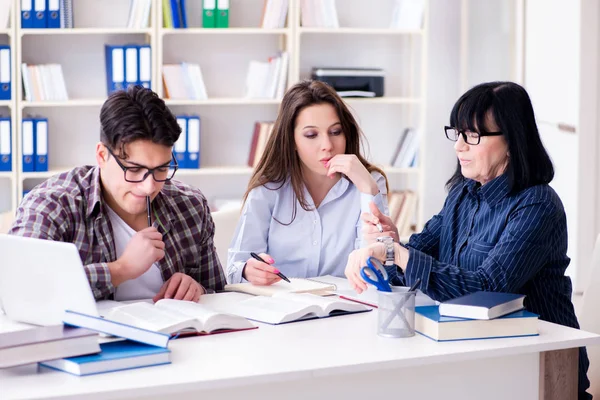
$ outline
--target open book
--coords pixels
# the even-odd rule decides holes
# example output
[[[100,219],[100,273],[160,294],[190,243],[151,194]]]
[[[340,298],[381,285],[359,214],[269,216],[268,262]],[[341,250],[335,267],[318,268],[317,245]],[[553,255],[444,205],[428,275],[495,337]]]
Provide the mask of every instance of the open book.
[[[241,316],[253,320],[273,324],[279,324],[296,321],[309,319],[320,318],[359,312],[369,311],[370,308],[358,303],[342,300],[334,296],[328,297],[322,297],[317,295],[306,293],[277,293],[271,296],[256,296],[237,302],[224,303],[217,307],[222,311]]]
[[[225,331],[251,329],[256,327],[250,322],[239,316],[218,312],[204,305],[189,301],[162,299],[154,304],[146,302],[138,302],[107,308],[100,308],[99,311],[103,318],[96,317],[71,311],[66,311],[63,320],[66,324],[82,327],[104,333],[156,346],[167,347],[169,337],[177,335],[207,334]]]
[[[326,295],[336,290],[336,285],[311,279],[301,278],[289,278],[291,283],[280,281],[268,286],[255,285],[251,283],[245,283],[229,284],[224,287],[225,291],[234,291],[262,296],[272,296],[279,293],[309,293],[317,295]]]

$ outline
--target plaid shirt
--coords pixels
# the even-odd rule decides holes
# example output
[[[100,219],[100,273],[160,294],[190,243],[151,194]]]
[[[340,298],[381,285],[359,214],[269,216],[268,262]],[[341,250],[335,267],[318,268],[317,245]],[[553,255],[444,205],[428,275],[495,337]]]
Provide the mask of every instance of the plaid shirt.
[[[22,201],[17,211],[15,222],[8,234],[74,243],[78,249],[91,287],[96,299],[112,298],[115,288],[111,283],[111,276],[107,263],[117,260],[112,228],[101,192],[100,176],[98,167],[84,166],[55,176],[36,187]],[[165,257],[158,262],[163,280],[168,280],[175,272],[182,272],[192,277],[207,289],[222,290],[226,280],[213,243],[215,227],[205,198],[199,190],[175,181],[166,182],[162,190],[153,202],[155,225],[162,235],[165,246]]]

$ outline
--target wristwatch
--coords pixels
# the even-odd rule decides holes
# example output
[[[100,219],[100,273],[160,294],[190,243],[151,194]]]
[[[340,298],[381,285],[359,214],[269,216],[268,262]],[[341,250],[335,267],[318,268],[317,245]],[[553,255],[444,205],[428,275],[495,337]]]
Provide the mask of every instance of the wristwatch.
[[[394,242],[392,237],[388,236],[380,236],[382,237],[377,237],[377,242],[380,242],[384,244],[386,248],[386,260],[384,265],[389,266],[390,266],[394,265],[395,261]]]

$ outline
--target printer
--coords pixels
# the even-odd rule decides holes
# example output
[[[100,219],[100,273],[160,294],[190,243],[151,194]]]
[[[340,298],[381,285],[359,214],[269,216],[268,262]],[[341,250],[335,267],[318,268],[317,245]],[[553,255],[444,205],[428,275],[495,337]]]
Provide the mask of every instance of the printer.
[[[384,73],[382,69],[376,68],[328,68],[314,67],[311,72],[311,79],[325,82],[334,88],[341,97],[382,97],[384,94]]]

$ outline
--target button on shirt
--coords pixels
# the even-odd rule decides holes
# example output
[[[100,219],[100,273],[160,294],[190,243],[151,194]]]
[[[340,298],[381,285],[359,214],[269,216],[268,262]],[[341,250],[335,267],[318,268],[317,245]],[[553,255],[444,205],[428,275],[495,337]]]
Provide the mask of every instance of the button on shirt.
[[[507,175],[502,175],[482,186],[472,180],[453,186],[440,213],[429,220],[421,233],[412,235],[408,244],[409,258],[405,273],[405,284],[410,285],[421,277],[421,290],[437,301],[443,301],[477,291],[489,291],[525,294],[525,305],[528,310],[539,315],[543,320],[575,328],[579,327],[571,300],[572,287],[570,278],[564,275],[570,260],[566,255],[567,247],[567,231],[566,218],[563,206],[555,191],[549,185],[537,185],[510,195]],[[587,370],[588,361],[584,349],[580,355],[580,370]],[[585,384],[581,379],[587,380],[584,373],[580,378],[580,386]]]
[[[243,282],[242,273],[245,263],[250,257],[250,252],[269,254],[275,261],[275,266],[288,277],[315,277],[325,275],[343,276],[348,256],[353,249],[361,247],[362,228],[361,213],[370,211],[369,202],[373,200],[381,211],[388,215],[385,178],[376,171],[371,174],[376,181],[380,192],[376,195],[360,193],[354,184],[345,178],[340,179],[327,194],[318,208],[314,209],[314,204],[308,191],[304,190],[304,195],[312,209],[307,211],[300,206],[289,180],[279,189],[280,184],[268,184],[255,188],[249,193],[228,252],[227,280],[232,283]],[[296,207],[296,218],[292,221],[294,203]]]

